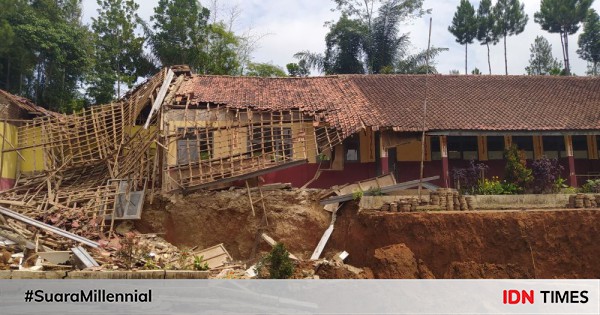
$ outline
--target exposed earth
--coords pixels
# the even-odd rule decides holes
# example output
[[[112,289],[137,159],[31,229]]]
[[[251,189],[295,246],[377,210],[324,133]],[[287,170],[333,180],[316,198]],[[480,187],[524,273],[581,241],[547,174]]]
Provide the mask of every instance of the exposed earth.
[[[359,211],[356,201],[349,201],[338,211],[334,231],[321,257],[330,258],[344,249],[350,254],[345,263],[366,269],[358,278],[535,278],[600,278],[600,264],[597,257],[600,252],[600,210],[489,211],[390,213],[370,211]],[[154,200],[153,204],[145,207],[141,221],[136,222],[136,228],[143,233],[164,233],[165,239],[179,247],[208,247],[222,243],[235,260],[249,261],[257,245],[257,256],[270,250],[270,246],[256,235],[263,213],[261,202],[255,202],[254,216],[245,189],[216,192],[199,192],[191,195]],[[307,261],[331,221],[331,215],[318,204],[319,190],[293,190],[264,191],[268,225],[263,232],[285,245],[291,253]],[[325,265],[318,268],[321,278],[348,278],[356,275]],[[255,201],[259,199],[258,191],[251,194]],[[311,263],[304,260],[300,265]]]

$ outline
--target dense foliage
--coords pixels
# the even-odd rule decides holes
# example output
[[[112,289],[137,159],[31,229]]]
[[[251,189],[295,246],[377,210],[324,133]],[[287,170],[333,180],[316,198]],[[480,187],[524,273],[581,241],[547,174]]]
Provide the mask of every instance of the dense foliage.
[[[259,277],[263,278],[267,277],[265,274],[265,268],[268,270],[268,278],[273,279],[286,279],[290,278],[293,274],[294,270],[294,265],[285,246],[281,243],[277,243],[272,249],[269,254],[264,257],[259,262],[256,267],[256,271]]]
[[[562,67],[562,63],[552,56],[552,45],[542,36],[537,36],[530,49],[530,54],[529,65],[525,69],[528,75],[557,75],[561,73]]]
[[[532,170],[526,167],[526,157],[524,156],[524,152],[520,151],[516,145],[512,145],[511,147],[506,150],[504,155],[506,162],[505,171],[505,175],[504,179],[508,182],[512,183],[518,186],[520,190],[524,190],[529,184],[533,179],[532,174]]]
[[[560,175],[564,168],[559,163],[558,159],[549,159],[545,156],[534,161],[531,166],[531,171],[533,178],[530,184],[529,189],[534,193],[557,193],[562,187],[558,184],[562,183]]]
[[[417,73],[436,73],[434,58],[447,49],[432,47],[427,55],[427,48],[413,54],[409,53],[410,42],[408,35],[401,32],[401,23],[413,17],[422,15],[426,12],[422,8],[423,0],[334,0],[341,15],[338,21],[327,23],[329,31],[325,38],[326,48],[324,54],[307,51],[298,52],[293,56],[308,67],[327,74],[339,74],[358,73],[362,74]]]

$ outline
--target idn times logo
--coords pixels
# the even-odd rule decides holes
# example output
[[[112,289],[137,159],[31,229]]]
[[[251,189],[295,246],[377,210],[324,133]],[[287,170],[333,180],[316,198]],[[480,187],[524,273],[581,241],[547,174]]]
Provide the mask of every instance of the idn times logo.
[[[587,290],[556,291],[550,290],[541,290],[536,293],[535,290],[519,290],[511,289],[509,290],[503,290],[502,295],[502,300],[503,304],[508,304],[512,305],[521,304],[533,304],[537,303],[552,304],[583,304],[588,303],[589,299]]]

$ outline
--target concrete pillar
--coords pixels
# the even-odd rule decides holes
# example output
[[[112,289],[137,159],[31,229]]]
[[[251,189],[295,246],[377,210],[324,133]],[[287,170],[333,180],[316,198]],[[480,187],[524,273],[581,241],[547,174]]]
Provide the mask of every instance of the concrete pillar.
[[[567,154],[569,170],[569,185],[573,187],[577,187],[577,180],[576,176],[575,163],[573,153],[572,136],[568,135],[564,137],[565,145],[565,149]]]
[[[449,188],[450,179],[449,178],[449,165],[448,161],[447,142],[447,136],[440,136],[439,139],[441,156],[442,166],[442,177],[443,185],[445,188]]]

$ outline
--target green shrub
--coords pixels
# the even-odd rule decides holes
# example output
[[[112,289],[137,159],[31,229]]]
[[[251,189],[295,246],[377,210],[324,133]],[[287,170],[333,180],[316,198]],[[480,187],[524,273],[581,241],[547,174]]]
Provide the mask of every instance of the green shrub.
[[[264,278],[264,273],[263,269],[267,266],[269,273],[269,279],[287,279],[291,277],[294,271],[294,266],[292,261],[289,257],[289,253],[285,247],[282,243],[277,243],[273,248],[269,254],[264,257],[257,263],[256,268],[256,272],[259,278]]]
[[[210,269],[208,263],[203,261],[203,256],[194,256],[194,262],[193,264],[194,270],[205,271]]]
[[[522,152],[518,150],[517,146],[513,145],[505,151],[506,166],[505,167],[505,180],[509,183],[515,184],[519,188],[519,192],[521,192],[533,181],[532,170],[526,167],[526,160]]]
[[[492,179],[486,179],[480,180],[475,190],[476,194],[485,195],[505,195],[516,194],[520,191],[519,187],[514,184],[505,181],[501,181],[496,177],[492,177]]]
[[[581,186],[581,192],[586,193],[600,193],[600,179],[594,179],[596,180],[591,179],[589,180],[587,180],[585,184]]]
[[[358,190],[358,191],[353,192],[353,200],[357,201],[361,199],[362,198],[364,194],[363,191]]]

